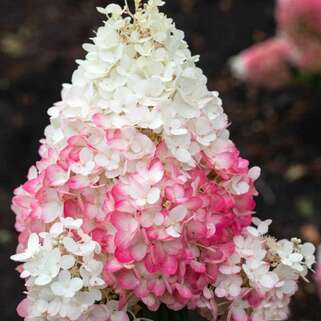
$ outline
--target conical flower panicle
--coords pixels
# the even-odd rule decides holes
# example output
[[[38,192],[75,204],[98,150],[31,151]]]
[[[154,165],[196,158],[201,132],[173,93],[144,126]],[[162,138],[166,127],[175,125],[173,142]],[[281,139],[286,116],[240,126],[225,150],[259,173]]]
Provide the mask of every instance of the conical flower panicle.
[[[50,121],[40,148],[41,160],[29,170],[27,183],[16,189],[12,207],[16,215],[16,227],[20,234],[17,254],[11,258],[24,264],[19,268],[22,277],[26,278],[27,298],[18,306],[18,313],[28,321],[48,320],[53,321],[126,321],[137,310],[137,304],[142,303],[154,312],[163,304],[175,311],[185,308],[198,310],[212,320],[226,314],[237,320],[267,320],[286,317],[289,298],[296,291],[296,281],[314,262],[312,244],[302,244],[297,240],[279,242],[264,237],[271,222],[253,219],[255,227],[251,225],[255,204],[253,197],[257,194],[254,183],[261,171],[256,167],[250,168],[247,160],[241,158],[227,131],[228,121],[217,93],[208,91],[206,77],[196,65],[198,57],[192,56],[184,39],[184,35],[158,8],[163,1],[151,0],[134,14],[114,4],[97,10],[108,18],[89,44],[83,45],[87,53],[85,59],[77,61],[79,66],[72,76],[72,83],[63,85],[61,101],[49,109]]]
[[[228,145],[227,118],[223,111],[217,92],[209,92],[206,86],[207,79],[195,64],[198,60],[197,56],[192,56],[185,41],[183,32],[176,29],[171,19],[159,12],[157,6],[162,2],[151,1],[133,17],[122,17],[123,9],[114,5],[98,10],[109,17],[104,26],[99,28],[93,40],[93,44],[84,44],[84,48],[88,53],[85,60],[78,60],[79,68],[74,72],[71,85],[63,85],[62,100],[49,110],[51,117],[51,124],[46,130],[46,140],[55,146],[63,146],[71,135],[79,133],[82,128],[76,128],[84,122],[95,123],[96,127],[107,129],[131,127],[138,129],[150,129],[162,138],[167,147],[176,159],[192,168],[207,157],[212,158],[216,147],[221,153],[234,148]],[[213,146],[213,141],[222,142]],[[201,153],[206,154],[202,158]]]

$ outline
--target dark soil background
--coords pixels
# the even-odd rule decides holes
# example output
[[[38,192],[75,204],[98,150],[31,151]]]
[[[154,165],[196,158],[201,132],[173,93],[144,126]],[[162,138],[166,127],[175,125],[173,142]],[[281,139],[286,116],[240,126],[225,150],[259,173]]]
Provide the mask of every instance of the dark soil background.
[[[301,86],[270,92],[246,86],[236,81],[230,74],[227,67],[228,58],[253,43],[273,35],[275,27],[273,18],[274,0],[168,0],[164,10],[174,18],[178,27],[184,30],[193,52],[201,55],[200,65],[209,79],[209,87],[220,91],[224,101],[225,109],[230,118],[232,137],[245,157],[262,167],[263,173],[258,185],[260,196],[257,209],[258,215],[263,218],[272,217],[274,221],[272,232],[279,237],[289,237],[297,235],[316,243],[320,243],[321,211],[321,149],[320,138],[321,110],[321,89]],[[0,0],[0,214],[0,321],[18,321],[14,307],[22,297],[23,285],[15,271],[15,264],[10,262],[8,258],[15,250],[16,236],[14,229],[14,216],[10,211],[10,200],[13,188],[23,182],[29,166],[37,160],[38,142],[48,121],[46,109],[59,99],[61,84],[68,81],[75,66],[75,58],[84,56],[80,45],[87,40],[102,20],[94,7],[107,5],[110,0]],[[321,321],[321,308],[314,283],[303,285],[292,305],[291,321]]]

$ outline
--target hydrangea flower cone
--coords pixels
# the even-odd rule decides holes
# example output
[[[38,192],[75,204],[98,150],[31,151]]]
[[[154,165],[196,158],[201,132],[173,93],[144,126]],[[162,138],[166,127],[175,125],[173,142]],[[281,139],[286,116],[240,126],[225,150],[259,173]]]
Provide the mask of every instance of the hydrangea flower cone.
[[[289,299],[295,292],[298,278],[305,275],[314,262],[314,247],[310,244],[302,244],[298,239],[277,241],[266,236],[270,220],[263,222],[253,217],[257,192],[254,183],[261,173],[259,167],[249,167],[249,162],[243,158],[229,137],[228,120],[217,92],[207,90],[207,79],[196,65],[198,57],[192,55],[184,39],[184,33],[176,28],[172,20],[159,11],[162,1],[151,0],[132,14],[128,8],[112,4],[97,10],[106,17],[103,26],[98,29],[91,43],[83,46],[87,53],[85,59],[77,61],[78,67],[73,74],[71,83],[63,85],[61,100],[48,110],[50,121],[40,148],[40,160],[30,169],[27,182],[15,190],[12,207],[16,215],[16,229],[20,233],[17,254],[12,256],[13,261],[21,262],[18,271],[26,281],[26,299],[19,304],[18,313],[27,321],[116,321],[141,320],[139,305],[143,303],[150,311],[157,311],[161,304],[174,311],[186,308],[197,311],[212,321],[223,315],[234,321],[280,320],[287,316]]]

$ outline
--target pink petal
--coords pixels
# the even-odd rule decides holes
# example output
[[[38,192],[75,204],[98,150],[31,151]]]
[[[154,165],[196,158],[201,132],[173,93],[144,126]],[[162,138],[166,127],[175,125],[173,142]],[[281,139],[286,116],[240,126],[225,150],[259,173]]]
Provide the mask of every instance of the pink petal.
[[[108,235],[106,231],[102,229],[96,228],[96,229],[92,231],[92,239],[100,244],[101,247],[103,252],[108,252],[108,251],[111,247],[112,243],[112,239],[111,235]]]
[[[99,217],[101,213],[101,209],[95,205],[91,204],[86,204],[85,207],[85,213],[86,217],[90,219],[99,218]]]
[[[162,270],[165,274],[170,275],[174,275],[177,271],[178,267],[178,263],[176,258],[172,256],[167,256],[165,260],[165,261],[162,266]]]
[[[165,194],[167,199],[170,201],[177,203],[180,200],[184,198],[184,193],[185,195],[184,188],[180,185],[176,185],[172,187],[167,187],[165,190]]]
[[[39,176],[39,177],[30,180],[23,185],[23,189],[27,192],[31,194],[34,194],[38,192],[42,186],[43,182],[42,181],[43,176]]]
[[[87,145],[87,142],[85,136],[77,135],[73,136],[68,139],[68,145],[81,147]]]
[[[159,182],[163,177],[164,174],[164,170],[161,162],[160,161],[156,161],[156,162],[152,164],[149,170],[149,172],[151,184],[155,184]]]
[[[159,268],[158,264],[153,261],[153,258],[151,254],[147,254],[146,259],[145,257],[144,263],[146,268],[149,273],[155,273],[157,272]]]
[[[191,197],[186,204],[186,207],[190,210],[196,210],[200,208],[201,207],[203,203],[200,197]]]
[[[51,186],[59,186],[63,185],[68,181],[69,177],[69,173],[63,170],[60,166],[56,165],[50,165],[46,170],[46,177],[48,181]]]
[[[122,248],[118,247],[115,251],[114,256],[115,254],[116,259],[121,263],[125,263],[123,264],[129,263],[133,261],[133,257],[132,256],[129,248]],[[119,243],[119,240],[118,242],[115,243]],[[121,236],[120,237],[121,239]]]
[[[147,248],[148,250],[147,244],[146,244],[142,241],[138,243],[131,247],[130,252],[132,257],[135,261],[139,261],[143,260],[147,253]]]
[[[187,286],[179,284],[176,284],[176,288],[180,296],[184,298],[184,299],[188,299],[192,298],[192,293],[191,291]]]
[[[134,238],[136,232],[139,226],[139,224],[132,215],[122,212],[113,212],[111,215],[111,222],[115,227],[118,231],[115,238],[115,243],[117,247],[121,247],[123,248],[128,246],[130,241]]]
[[[236,321],[248,321],[248,317],[244,309],[240,308],[236,307],[238,308],[233,308],[232,312],[233,320]]]
[[[139,284],[139,280],[136,278],[135,274],[131,271],[122,271],[118,273],[118,277],[117,278],[119,285],[122,289],[130,290],[134,290]]]
[[[69,199],[71,200],[66,200],[64,203],[64,216],[67,217],[80,217],[82,216],[82,212],[77,201],[75,200]]]
[[[139,285],[139,286],[135,288],[135,294],[138,298],[142,298],[148,296],[148,295],[150,292],[150,291],[147,287],[147,282],[145,279],[144,281],[142,280]]]
[[[166,289],[165,285],[163,281],[159,279],[155,279],[150,285],[149,283],[148,289],[158,297],[160,297],[164,295]]]
[[[32,198],[28,196],[14,196],[12,200],[14,206],[15,206],[28,209],[28,208],[32,206],[32,202],[33,202]]]
[[[191,267],[195,272],[200,273],[204,273],[206,272],[206,268],[205,264],[197,261],[192,261],[190,264]]]
[[[160,305],[159,301],[157,300],[156,299],[154,295],[150,294],[145,297],[142,298],[142,302],[147,306],[149,310],[153,311],[157,311]]]
[[[216,280],[218,272],[218,268],[217,264],[208,264],[207,269],[207,273],[210,278],[214,281]]]
[[[105,115],[100,113],[98,113],[94,115],[92,119],[95,125],[100,128],[106,128],[110,127],[110,122],[109,118]]]
[[[118,212],[116,211],[112,213],[111,217],[111,221],[113,225],[114,225],[116,229],[129,233],[132,233],[136,231],[139,225],[136,219],[131,215],[123,212]]]
[[[123,268],[123,264],[122,264],[114,258],[112,260],[106,263],[104,267],[104,271],[112,273],[116,272],[122,269]]]
[[[28,316],[28,301],[26,297],[25,299],[24,299],[18,304],[17,308],[17,312],[20,317],[25,318]]]
[[[67,184],[69,188],[74,189],[81,189],[89,186],[90,185],[90,181],[88,177],[87,176],[79,175],[75,175],[69,179],[68,184]]]

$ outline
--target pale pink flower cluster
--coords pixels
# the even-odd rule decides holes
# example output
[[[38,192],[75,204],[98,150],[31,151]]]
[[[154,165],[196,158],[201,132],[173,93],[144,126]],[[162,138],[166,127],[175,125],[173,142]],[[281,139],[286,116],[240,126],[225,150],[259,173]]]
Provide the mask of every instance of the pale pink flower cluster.
[[[285,37],[291,46],[292,52],[291,57],[297,66],[304,71],[315,72],[321,72],[321,0],[279,0],[276,15],[281,34]]]
[[[270,88],[278,88],[290,82],[292,78],[289,68],[289,57],[291,49],[288,43],[285,39],[276,37],[257,44],[245,50],[231,60],[231,67],[233,72],[236,77],[242,80],[245,80],[253,84]]]
[[[237,77],[254,84],[271,88],[277,88],[289,83],[293,78],[293,74],[290,68],[294,68],[303,74],[321,74],[321,0],[278,0],[276,10],[277,32],[276,36],[261,43],[255,45],[242,52],[231,60],[231,66],[232,70]]]
[[[72,84],[64,85],[61,101],[48,111],[51,118],[40,147],[40,160],[30,169],[27,182],[15,190],[12,207],[16,215],[16,228],[20,234],[17,252],[11,259],[22,263],[18,270],[26,280],[27,298],[18,306],[18,312],[27,321],[129,321],[129,316],[138,321],[134,314],[140,302],[155,312],[162,303],[174,311],[185,308],[197,309],[213,320],[226,312],[238,321],[239,315],[246,316],[245,320],[271,320],[271,316],[285,319],[289,297],[294,293],[298,276],[304,275],[314,260],[311,246],[289,241],[271,242],[264,238],[270,222],[253,221],[258,227],[250,227],[255,206],[254,197],[257,193],[254,183],[261,173],[258,167],[249,168],[249,162],[243,158],[229,137],[227,120],[216,92],[209,92],[206,86],[206,78],[196,66],[181,32],[176,29],[172,21],[158,11],[161,1],[151,0],[134,14],[114,4],[98,10],[108,17],[103,27],[99,28],[93,42],[84,46],[88,54],[73,75]],[[223,302],[224,309],[219,308],[219,302]],[[284,273],[285,266],[292,273]]]

